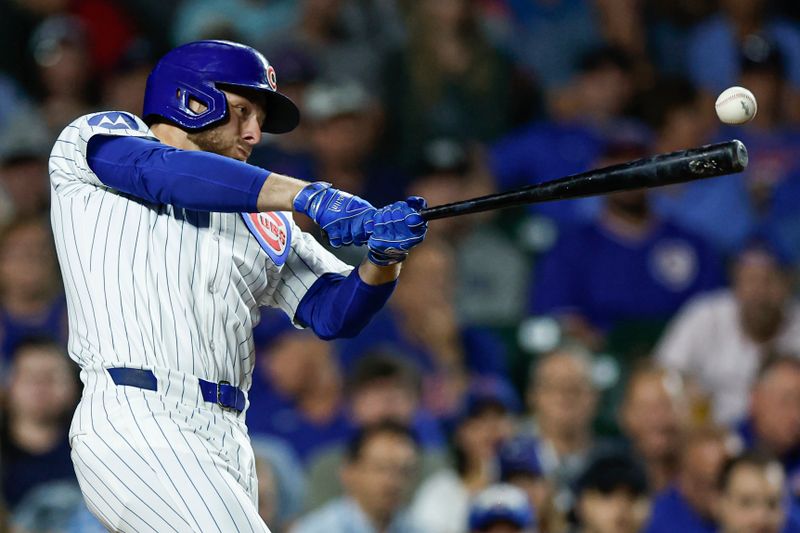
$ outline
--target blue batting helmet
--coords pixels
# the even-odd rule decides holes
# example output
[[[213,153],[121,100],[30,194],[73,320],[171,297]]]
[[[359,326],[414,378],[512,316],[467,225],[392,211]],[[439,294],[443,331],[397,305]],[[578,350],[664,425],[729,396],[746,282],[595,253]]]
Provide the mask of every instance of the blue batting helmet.
[[[278,92],[275,70],[261,53],[248,46],[228,41],[206,40],[188,43],[173,49],[160,59],[147,79],[144,103],[144,120],[149,123],[156,117],[161,117],[188,130],[196,130],[211,126],[225,119],[229,113],[226,98],[219,86],[243,87],[261,92],[266,97],[266,116],[262,130],[269,133],[285,133],[295,128],[299,121],[299,112],[295,104],[286,96]],[[189,108],[189,98],[193,98],[207,106],[203,112],[196,113]]]

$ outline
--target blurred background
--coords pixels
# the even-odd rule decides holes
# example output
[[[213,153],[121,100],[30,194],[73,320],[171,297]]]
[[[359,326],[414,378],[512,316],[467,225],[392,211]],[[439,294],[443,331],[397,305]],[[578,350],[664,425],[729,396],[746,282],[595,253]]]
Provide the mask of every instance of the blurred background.
[[[257,358],[247,420],[259,464],[260,512],[274,532],[372,531],[450,533],[469,531],[697,532],[800,531],[800,320],[796,281],[800,259],[800,6],[792,0],[3,0],[0,4],[0,465],[0,531],[101,531],[82,503],[69,457],[67,426],[81,390],[75,366],[65,353],[66,311],[48,220],[48,154],[58,132],[78,115],[102,109],[140,113],[146,77],[159,56],[175,45],[202,38],[232,39],[256,47],[275,65],[279,88],[301,107],[301,127],[286,136],[267,136],[249,162],[306,180],[325,180],[379,205],[419,193],[433,206],[646,156],[736,138],[748,145],[751,165],[743,174],[642,192],[632,192],[432,222],[427,240],[406,262],[397,292],[359,337],[328,343],[290,326],[286,318],[267,309],[255,333]],[[759,102],[758,116],[745,126],[724,126],[713,113],[715,96],[732,84],[750,88]],[[487,507],[505,511],[486,523],[474,517]],[[356,249],[335,252],[356,265],[364,253]]]

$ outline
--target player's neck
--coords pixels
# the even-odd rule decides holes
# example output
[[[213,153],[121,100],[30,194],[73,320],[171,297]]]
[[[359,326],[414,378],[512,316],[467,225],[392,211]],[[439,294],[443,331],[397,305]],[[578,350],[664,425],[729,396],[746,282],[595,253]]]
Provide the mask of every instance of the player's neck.
[[[199,150],[199,147],[188,138],[187,132],[173,125],[164,123],[158,123],[151,126],[152,133],[164,144],[183,150]]]

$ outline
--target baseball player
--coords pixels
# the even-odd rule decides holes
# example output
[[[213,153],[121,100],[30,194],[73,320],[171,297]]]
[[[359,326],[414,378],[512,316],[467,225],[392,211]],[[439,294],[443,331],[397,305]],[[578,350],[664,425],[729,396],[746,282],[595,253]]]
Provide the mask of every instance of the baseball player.
[[[296,106],[277,90],[275,71],[263,56],[249,47],[225,41],[200,41],[174,48],[159,61],[147,81],[143,119],[119,111],[85,115],[67,126],[56,141],[50,160],[52,203],[51,219],[68,302],[70,356],[80,365],[84,391],[69,433],[75,470],[88,507],[110,531],[159,531],[269,531],[258,515],[254,461],[244,420],[253,366],[252,327],[257,324],[260,306],[279,307],[300,327],[309,327],[323,339],[356,334],[391,295],[403,258],[423,239],[428,226],[418,213],[425,201],[416,197],[379,209],[326,183],[303,182],[244,163],[263,132],[282,133],[292,130],[300,120]],[[368,245],[368,258],[355,270],[339,261],[293,223],[292,210],[307,215],[325,230],[332,245]]]

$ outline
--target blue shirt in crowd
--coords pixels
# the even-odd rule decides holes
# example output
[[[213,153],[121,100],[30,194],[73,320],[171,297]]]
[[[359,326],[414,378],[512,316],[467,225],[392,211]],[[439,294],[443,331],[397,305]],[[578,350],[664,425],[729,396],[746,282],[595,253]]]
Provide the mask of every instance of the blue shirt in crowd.
[[[778,457],[782,464],[786,473],[787,485],[793,493],[796,498],[800,498],[800,443],[795,447]],[[735,429],[743,444],[748,449],[758,448],[760,444],[756,434],[752,418],[747,418],[736,425]]]
[[[793,179],[793,169],[797,168],[797,154],[800,149],[800,131],[781,129],[766,132],[745,128],[729,129],[720,130],[719,141],[734,138],[741,139],[748,148],[749,164],[745,172],[713,179],[696,181],[653,190],[652,197],[655,211],[684,228],[694,232],[705,238],[722,252],[729,254],[740,249],[753,234],[764,229],[770,234],[785,234],[789,230],[784,228],[786,217],[780,218],[773,214],[786,194],[787,182]],[[795,203],[798,199],[797,192],[792,199]]]
[[[328,533],[332,532],[351,533],[422,533],[420,529],[413,526],[404,513],[398,513],[387,527],[379,532],[371,523],[355,501],[346,497],[342,497],[327,504],[318,510],[308,515],[297,523],[293,529],[293,533]]]
[[[606,331],[627,320],[668,320],[691,295],[721,286],[722,272],[720,263],[714,252],[702,239],[665,221],[655,223],[649,234],[639,240],[629,240],[613,234],[600,223],[587,223],[564,232],[552,250],[543,257],[540,268],[536,272],[531,306],[534,314],[545,314],[569,312],[581,315],[594,325]]]
[[[597,167],[609,143],[641,143],[649,137],[649,132],[638,123],[627,120],[618,120],[604,129],[576,122],[564,123],[544,121],[536,123],[512,133],[492,146],[489,153],[489,165],[500,191],[543,182],[590,170]],[[590,219],[598,213],[603,203],[599,196],[529,205],[530,212],[548,217],[562,225]]]
[[[723,15],[717,15],[701,23],[692,31],[688,41],[688,66],[690,79],[697,85],[714,93],[718,93],[730,86],[736,85],[739,80],[741,63],[739,42],[731,21]],[[793,85],[800,85],[800,31],[794,23],[781,19],[774,19],[765,23],[762,32],[769,39],[775,42],[783,55],[788,79]]]
[[[678,531],[682,533],[716,533],[716,526],[714,521],[701,516],[693,509],[675,486],[670,486],[655,496],[649,521],[643,533],[672,533]]]
[[[71,451],[66,432],[61,440],[49,451],[39,454],[33,454],[15,445],[5,429],[1,436],[2,447],[2,498],[7,505],[9,509],[13,509],[31,490],[50,481],[65,480],[77,483],[70,455]]]
[[[371,352],[380,351],[397,354],[416,365],[424,373],[436,370],[435,356],[404,333],[399,323],[399,319],[390,308],[383,308],[355,338],[337,340],[337,349],[342,367],[345,373],[350,372],[361,358]],[[464,363],[468,371],[477,375],[508,377],[506,364],[507,356],[503,342],[492,333],[479,327],[461,327],[461,336],[465,359]]]
[[[277,393],[267,378],[259,372],[253,372],[253,383],[249,392],[250,405],[247,412],[247,425],[251,434],[255,436],[264,435],[278,438],[286,442],[293,450],[304,464],[308,464],[314,454],[332,444],[342,442],[349,434],[349,423],[343,410],[339,410],[329,420],[322,422],[310,421],[291,400]]]

